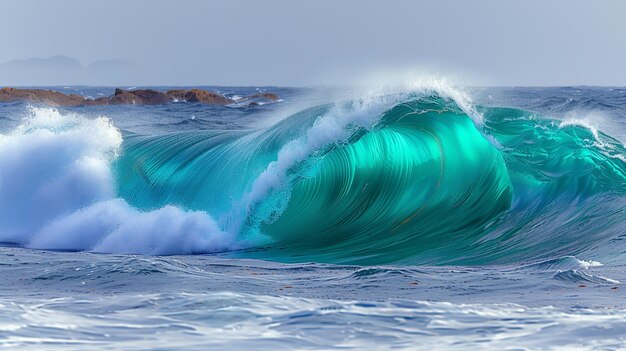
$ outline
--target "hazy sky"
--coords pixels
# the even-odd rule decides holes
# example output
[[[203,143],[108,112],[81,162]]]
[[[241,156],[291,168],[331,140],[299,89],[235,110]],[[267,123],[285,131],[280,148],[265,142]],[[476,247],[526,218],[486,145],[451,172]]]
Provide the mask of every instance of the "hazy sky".
[[[342,0],[326,1],[270,0],[178,1],[98,0],[22,0],[0,2],[0,27],[3,33],[0,54],[0,61],[60,55],[76,58],[85,66],[102,59],[128,59],[136,65],[132,74],[123,71],[97,75],[67,76],[67,82],[57,75],[44,73],[23,81],[6,73],[0,76],[0,84],[103,84],[234,85],[285,85],[340,84],[372,74],[385,75],[388,71],[436,74],[453,77],[464,84],[493,85],[626,85],[626,1],[543,0],[539,1],[456,1]]]

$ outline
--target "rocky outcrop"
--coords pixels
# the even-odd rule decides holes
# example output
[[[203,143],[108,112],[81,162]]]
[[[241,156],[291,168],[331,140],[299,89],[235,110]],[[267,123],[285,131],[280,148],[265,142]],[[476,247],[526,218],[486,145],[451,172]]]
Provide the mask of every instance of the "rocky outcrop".
[[[166,92],[166,94],[176,101],[179,102],[181,102],[186,101],[185,96],[185,95],[187,92],[186,90],[178,89],[176,90],[170,90]]]
[[[72,94],[64,94],[56,91],[39,89],[27,89],[7,88],[9,87],[0,89],[0,102],[6,102],[27,101],[55,106],[78,106],[83,104],[86,99],[80,95]]]
[[[91,106],[96,106],[109,105],[110,103],[110,97],[101,97],[94,100],[89,99],[85,99],[85,100],[82,105]]]
[[[273,93],[259,93],[248,97],[248,99],[265,99],[273,101],[278,101],[280,98],[277,94]]]
[[[186,92],[184,96],[184,100],[188,102],[199,102],[204,104],[221,105],[226,105],[234,102],[234,100],[227,98],[222,95],[213,92],[197,89],[193,89]]]
[[[172,90],[165,92],[169,97],[177,101],[184,102],[197,102],[205,104],[220,105],[226,105],[234,102],[234,100],[227,98],[222,95],[209,91],[198,89],[193,89],[189,90]]]
[[[269,103],[276,102],[280,100],[280,98],[277,94],[265,92],[259,93],[238,99],[233,105],[233,107],[254,107],[268,104]]]
[[[214,105],[226,105],[234,103],[235,101],[220,94],[213,92],[199,89],[183,90],[172,90],[165,92],[149,89],[141,89],[131,90],[115,89],[114,95],[107,97],[103,97],[96,99],[88,99],[82,96],[74,94],[65,94],[51,90],[33,89],[4,88],[0,90],[0,102],[5,102],[24,101],[47,104],[54,106],[90,106],[113,105],[158,105],[170,103],[176,101],[207,104]],[[265,99],[273,101],[277,101],[279,98],[276,94],[270,93],[260,93],[244,98],[244,100]]]
[[[117,88],[114,95],[109,100],[109,104],[114,105],[130,104],[137,105],[158,105],[170,103],[174,100],[165,93],[149,89],[144,89],[125,91]]]

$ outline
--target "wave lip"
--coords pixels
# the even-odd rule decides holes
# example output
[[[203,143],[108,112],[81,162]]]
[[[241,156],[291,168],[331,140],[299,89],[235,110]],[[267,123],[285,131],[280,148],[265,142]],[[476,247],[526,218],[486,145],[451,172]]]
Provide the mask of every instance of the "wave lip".
[[[564,271],[559,271],[554,274],[553,278],[560,281],[571,283],[583,283],[601,285],[611,285],[620,284],[620,282],[614,279],[588,273],[589,272],[578,270],[566,270]]]
[[[588,269],[592,267],[599,267],[604,265],[598,261],[590,260],[580,260],[573,256],[558,257],[560,258],[551,259],[529,264],[527,264],[517,268],[519,270],[527,270],[550,271],[577,270]]]

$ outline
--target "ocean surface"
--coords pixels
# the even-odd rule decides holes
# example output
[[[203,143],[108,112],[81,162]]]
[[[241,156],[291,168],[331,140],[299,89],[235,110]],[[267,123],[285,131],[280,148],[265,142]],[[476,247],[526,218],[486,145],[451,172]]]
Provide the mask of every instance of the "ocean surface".
[[[21,103],[0,104],[0,350],[219,350],[260,349],[282,350],[383,349],[434,350],[626,350],[626,109],[626,88],[580,87],[530,88],[457,88],[435,81],[401,88],[369,89],[249,87],[204,87],[240,101],[225,107],[182,102],[156,106],[101,106],[58,108]],[[47,87],[95,98],[113,93],[113,87]],[[261,92],[278,93],[280,101],[248,105],[239,98]]]

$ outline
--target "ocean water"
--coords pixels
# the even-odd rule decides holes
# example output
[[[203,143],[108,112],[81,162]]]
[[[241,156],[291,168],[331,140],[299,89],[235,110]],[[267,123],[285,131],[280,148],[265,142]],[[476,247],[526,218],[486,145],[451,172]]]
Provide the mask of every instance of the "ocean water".
[[[160,106],[103,106],[56,108],[19,103],[0,104],[0,350],[122,350],[291,349],[609,350],[626,349],[626,152],[626,88],[572,87],[540,88],[453,88],[439,81],[393,89],[325,89],[205,87],[231,97],[270,91],[280,94],[281,101],[257,105],[210,106],[181,102]],[[112,87],[51,87],[96,98],[113,93]]]

